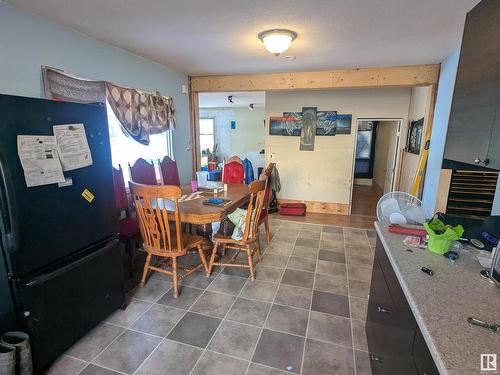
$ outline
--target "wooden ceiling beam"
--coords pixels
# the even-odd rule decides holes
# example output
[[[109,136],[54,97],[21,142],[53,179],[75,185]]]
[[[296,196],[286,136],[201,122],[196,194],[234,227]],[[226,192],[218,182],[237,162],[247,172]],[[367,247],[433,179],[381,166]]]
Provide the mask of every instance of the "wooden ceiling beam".
[[[191,76],[191,92],[221,92],[244,91],[265,91],[307,89],[373,88],[390,87],[408,87],[433,85],[438,83],[440,64],[432,64],[428,65],[420,65],[393,67],[359,68],[322,71],[299,72],[234,75]]]

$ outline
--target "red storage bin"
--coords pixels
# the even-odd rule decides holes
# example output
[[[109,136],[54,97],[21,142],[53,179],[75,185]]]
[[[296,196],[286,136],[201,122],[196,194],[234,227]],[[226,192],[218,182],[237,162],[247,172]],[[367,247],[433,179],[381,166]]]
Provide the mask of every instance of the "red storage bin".
[[[279,205],[279,211],[280,215],[295,216],[305,216],[306,210],[306,205],[303,203],[283,203]]]

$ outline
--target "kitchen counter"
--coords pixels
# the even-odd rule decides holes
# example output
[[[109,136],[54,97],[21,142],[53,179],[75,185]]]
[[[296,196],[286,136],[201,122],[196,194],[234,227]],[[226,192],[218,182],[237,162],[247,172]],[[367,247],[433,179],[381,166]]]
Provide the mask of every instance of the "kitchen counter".
[[[465,319],[471,316],[491,323],[500,324],[500,288],[488,283],[479,273],[482,268],[474,256],[479,252],[468,246],[469,252],[462,252],[457,262],[452,265],[444,256],[413,247],[413,252],[405,251],[408,247],[403,244],[404,235],[389,233],[387,225],[376,222],[375,226],[376,230],[402,289],[436,365],[441,375],[470,374],[500,374],[500,332],[495,333],[483,328],[470,325]],[[497,371],[480,372],[480,354],[497,353]],[[429,276],[420,270],[424,266],[433,270],[435,276]]]

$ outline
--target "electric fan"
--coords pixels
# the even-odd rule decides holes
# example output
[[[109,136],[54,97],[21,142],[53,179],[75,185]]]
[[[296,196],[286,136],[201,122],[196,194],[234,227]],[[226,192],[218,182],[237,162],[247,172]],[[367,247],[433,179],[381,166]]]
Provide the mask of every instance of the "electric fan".
[[[425,210],[421,201],[417,198],[405,192],[390,192],[383,195],[379,200],[377,204],[377,217],[380,222],[390,224],[398,224],[402,225],[407,224],[417,225],[425,222],[427,218]]]

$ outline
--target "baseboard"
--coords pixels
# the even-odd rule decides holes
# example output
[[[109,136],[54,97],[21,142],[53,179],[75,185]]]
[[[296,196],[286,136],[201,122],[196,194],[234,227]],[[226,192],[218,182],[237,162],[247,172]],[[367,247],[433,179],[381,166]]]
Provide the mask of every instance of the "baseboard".
[[[349,215],[349,205],[347,204],[327,202],[301,200],[283,199],[279,199],[278,202],[279,204],[284,203],[305,203],[307,208],[307,212],[318,213],[334,214],[345,215]]]

